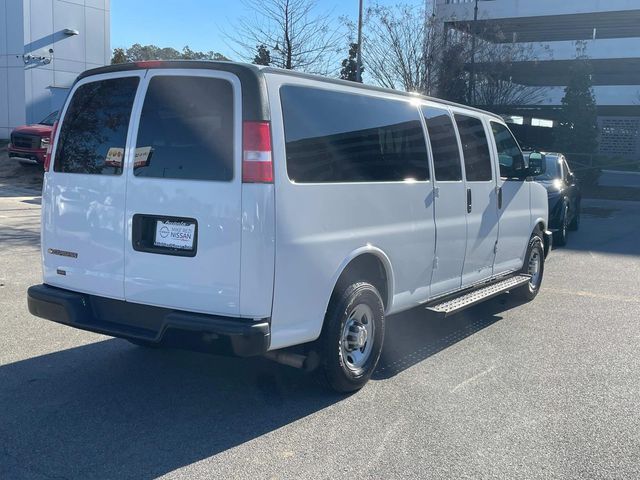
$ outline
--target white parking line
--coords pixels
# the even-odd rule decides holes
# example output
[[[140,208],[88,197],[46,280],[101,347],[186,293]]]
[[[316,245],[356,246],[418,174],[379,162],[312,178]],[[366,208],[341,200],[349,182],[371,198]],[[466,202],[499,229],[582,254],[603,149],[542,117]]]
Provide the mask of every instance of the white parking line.
[[[454,393],[461,388],[474,381],[481,377],[482,377],[491,372],[495,367],[496,366],[492,366],[487,369],[465,380],[459,384],[455,386],[451,391],[450,389],[450,393]]]

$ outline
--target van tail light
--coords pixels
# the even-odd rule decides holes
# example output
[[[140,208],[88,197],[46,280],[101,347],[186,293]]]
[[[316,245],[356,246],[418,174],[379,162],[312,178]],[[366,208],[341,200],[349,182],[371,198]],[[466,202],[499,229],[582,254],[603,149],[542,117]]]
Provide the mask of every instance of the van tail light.
[[[243,148],[242,179],[244,183],[273,183],[273,170],[270,126],[270,122],[253,122],[249,121],[243,123]]]
[[[44,172],[48,172],[50,168],[53,144],[57,129],[58,125],[58,121],[55,121],[53,125],[51,133],[49,139],[49,143],[47,146],[46,152],[44,156]]]

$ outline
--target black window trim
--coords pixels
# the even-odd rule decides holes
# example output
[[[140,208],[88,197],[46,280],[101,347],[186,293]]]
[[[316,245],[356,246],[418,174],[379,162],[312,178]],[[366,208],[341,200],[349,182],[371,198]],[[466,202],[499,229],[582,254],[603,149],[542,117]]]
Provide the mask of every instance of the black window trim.
[[[481,184],[496,183],[497,179],[494,162],[494,156],[487,132],[486,125],[484,121],[484,117],[480,116],[474,112],[470,113],[464,110],[458,109],[452,110],[454,118],[454,124],[459,145],[462,165],[463,176],[465,184],[469,183],[476,184]],[[476,119],[480,121],[484,129],[487,146],[489,150],[489,156],[491,167],[491,172],[492,178],[488,180],[467,180],[466,165],[464,159],[464,151],[461,138],[455,118],[456,114]]]
[[[370,98],[375,98],[400,102],[411,105],[418,110],[418,120],[421,124],[425,143],[425,149],[429,155],[428,137],[426,137],[420,111],[420,105],[415,104],[411,98],[401,98],[390,97],[383,93],[363,91],[360,89],[345,89],[332,87],[331,85],[320,85],[295,82],[283,82],[278,85],[278,96],[280,111],[280,126],[284,138],[284,118],[281,91],[283,87],[293,86],[296,87],[302,87],[331,92],[338,92]],[[286,178],[290,185],[297,186],[334,185],[362,185],[407,184],[430,184],[433,173],[429,159],[427,157],[427,165],[429,178],[425,180],[396,180],[374,181],[328,182],[296,182],[292,180],[289,174],[286,158],[286,140],[283,144],[284,153],[283,162]],[[278,169],[276,168],[274,160],[274,170]]]
[[[105,176],[105,178],[113,177],[118,178],[122,176],[125,171],[127,163],[127,153],[130,149],[131,136],[133,126],[137,129],[137,125],[139,121],[139,115],[137,115],[137,107],[139,100],[141,90],[141,86],[145,77],[145,70],[131,70],[133,71],[114,72],[102,73],[80,78],[75,82],[66,98],[64,105],[59,111],[58,122],[51,154],[49,175],[56,175],[60,174],[69,175],[80,175],[90,177],[96,175],[91,173],[69,172],[60,172],[55,170],[57,158],[58,142],[60,134],[66,118],[66,114],[72,99],[78,89],[83,86],[91,83],[120,78],[137,77],[139,81],[132,105],[132,109],[127,130],[127,135],[124,148],[125,154],[123,161],[123,166],[120,173]]]

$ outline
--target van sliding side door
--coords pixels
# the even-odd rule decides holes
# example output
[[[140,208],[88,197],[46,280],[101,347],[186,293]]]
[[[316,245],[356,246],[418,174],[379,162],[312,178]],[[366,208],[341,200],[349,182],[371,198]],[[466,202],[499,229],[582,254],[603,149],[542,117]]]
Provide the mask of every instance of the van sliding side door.
[[[434,180],[434,211],[436,231],[436,247],[433,261],[434,265],[431,281],[431,297],[441,295],[459,289],[461,285],[461,273],[464,263],[467,238],[465,192],[462,174],[461,158],[453,120],[448,110],[433,106],[423,106],[421,109],[425,119],[433,164]]]
[[[491,155],[485,123],[481,118],[460,113],[455,113],[455,119],[459,135],[464,160],[465,186],[465,203],[467,223],[467,240],[465,260],[462,272],[462,286],[465,287],[490,278],[493,273],[493,267],[498,238],[498,218],[496,180],[496,174]]]

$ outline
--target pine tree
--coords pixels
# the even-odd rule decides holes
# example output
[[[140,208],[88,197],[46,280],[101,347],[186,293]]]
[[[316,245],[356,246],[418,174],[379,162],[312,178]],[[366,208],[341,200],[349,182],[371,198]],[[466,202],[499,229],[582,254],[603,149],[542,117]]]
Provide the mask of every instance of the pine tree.
[[[592,154],[596,153],[598,145],[597,140],[598,131],[597,120],[597,110],[592,86],[591,75],[592,70],[587,58],[579,53],[577,59],[570,68],[570,78],[562,99],[562,109],[559,124],[555,134],[557,148],[565,153],[579,153]]]
[[[219,52],[210,51],[206,52],[194,51],[187,45],[180,51],[172,47],[159,47],[155,45],[141,45],[137,43],[128,48],[114,48],[111,64],[115,64],[151,60],[173,60],[177,59],[190,60],[230,60]]]
[[[357,81],[357,59],[358,43],[350,43],[349,53],[347,58],[342,61],[342,67],[340,73],[340,78],[346,80]],[[362,73],[364,72],[364,68],[362,65],[360,68],[360,82],[362,82]]]
[[[126,63],[127,61],[126,53],[124,49],[122,48],[115,48],[113,51],[113,55],[111,61],[112,64],[119,64]]]
[[[270,50],[263,44],[256,46],[257,52],[254,58],[253,63],[257,65],[269,66],[271,63],[271,59]]]

